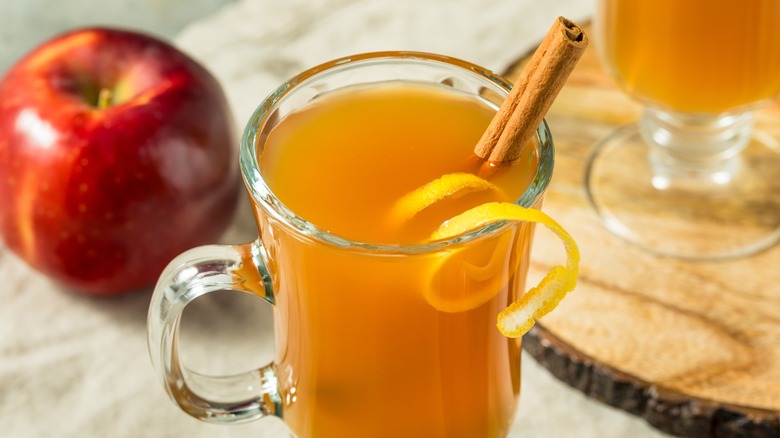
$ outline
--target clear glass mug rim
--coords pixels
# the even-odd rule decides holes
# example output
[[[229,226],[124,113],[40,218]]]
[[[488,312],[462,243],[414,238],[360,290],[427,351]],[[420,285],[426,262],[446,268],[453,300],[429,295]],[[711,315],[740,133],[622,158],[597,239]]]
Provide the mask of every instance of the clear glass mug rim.
[[[311,68],[295,76],[271,92],[255,110],[246,125],[240,144],[240,166],[243,179],[253,201],[263,208],[265,212],[285,226],[294,230],[299,234],[343,250],[369,251],[374,253],[399,254],[415,254],[433,251],[458,243],[467,242],[492,233],[504,227],[505,221],[489,225],[449,239],[426,243],[405,245],[399,244],[379,244],[353,241],[320,228],[297,215],[283,204],[269,188],[262,176],[255,147],[259,134],[275,109],[296,89],[327,75],[369,64],[383,63],[408,64],[433,64],[444,65],[482,79],[508,94],[513,84],[500,75],[470,62],[447,56],[424,52],[404,51],[382,51],[365,53],[336,59]],[[532,181],[515,203],[530,209],[539,201],[549,184],[554,163],[554,143],[547,124],[544,120],[537,129],[539,149],[539,161]]]

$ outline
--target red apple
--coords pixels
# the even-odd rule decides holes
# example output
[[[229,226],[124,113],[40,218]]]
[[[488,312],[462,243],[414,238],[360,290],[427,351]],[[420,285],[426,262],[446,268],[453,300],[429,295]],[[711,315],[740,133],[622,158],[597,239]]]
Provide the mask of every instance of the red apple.
[[[240,184],[236,155],[234,128],[224,94],[214,77],[200,65],[167,43],[139,33],[108,29],[92,28],[73,31],[45,43],[17,63],[0,82],[0,233],[7,247],[37,270],[74,290],[95,294],[110,294],[137,289],[153,284],[166,264],[182,250],[217,239],[227,226],[235,210]]]

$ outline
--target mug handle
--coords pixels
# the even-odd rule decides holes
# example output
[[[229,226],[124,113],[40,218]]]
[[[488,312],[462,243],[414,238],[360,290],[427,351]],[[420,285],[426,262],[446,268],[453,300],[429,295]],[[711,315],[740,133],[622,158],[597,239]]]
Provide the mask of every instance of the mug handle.
[[[181,363],[178,351],[179,324],[184,307],[199,296],[221,290],[236,290],[260,296],[273,306],[274,298],[271,278],[266,267],[264,247],[259,239],[253,242],[240,245],[210,245],[194,248],[183,253],[170,262],[159,278],[151,300],[147,323],[149,351],[152,363],[168,394],[185,412],[196,418],[213,423],[240,423],[254,420],[267,415],[282,416],[282,403],[274,363],[256,370],[229,376],[211,376],[198,373],[189,369]]]

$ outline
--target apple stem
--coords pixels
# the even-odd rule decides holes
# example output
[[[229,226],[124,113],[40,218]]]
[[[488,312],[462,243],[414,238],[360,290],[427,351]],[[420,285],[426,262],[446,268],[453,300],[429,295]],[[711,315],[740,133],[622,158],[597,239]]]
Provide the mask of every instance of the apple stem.
[[[105,109],[109,107],[112,103],[113,97],[113,90],[106,88],[101,88],[99,92],[97,106],[100,109]]]

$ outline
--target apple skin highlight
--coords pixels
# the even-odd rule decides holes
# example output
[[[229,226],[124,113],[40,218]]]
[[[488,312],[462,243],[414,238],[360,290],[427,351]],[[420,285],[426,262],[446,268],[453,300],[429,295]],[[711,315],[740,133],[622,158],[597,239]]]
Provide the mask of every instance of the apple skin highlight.
[[[46,42],[17,63],[0,81],[0,234],[5,245],[35,269],[76,292],[104,295],[140,289],[153,284],[166,264],[183,250],[217,240],[231,221],[241,188],[236,148],[236,135],[226,98],[215,78],[199,64],[171,46],[152,37],[133,32],[110,29],[92,28],[73,31]]]

